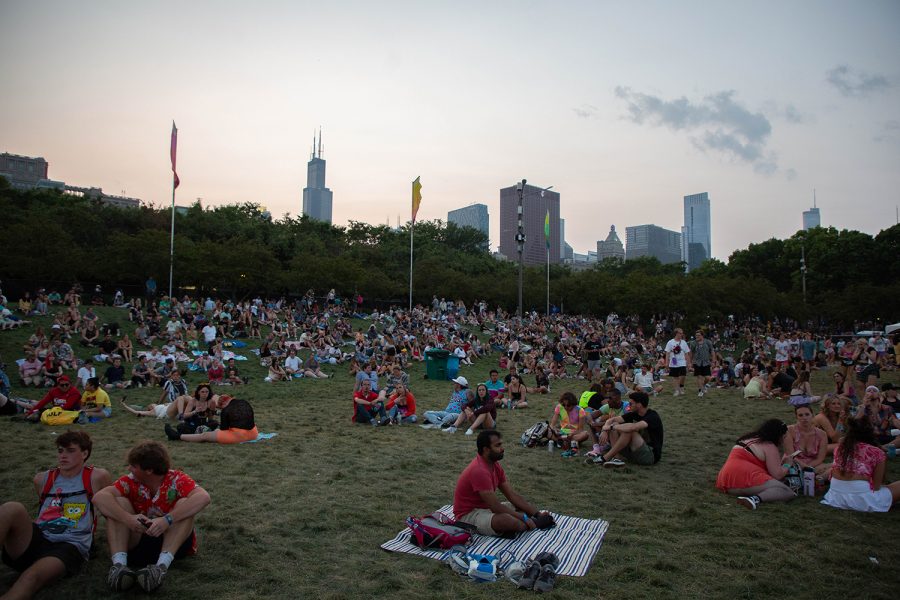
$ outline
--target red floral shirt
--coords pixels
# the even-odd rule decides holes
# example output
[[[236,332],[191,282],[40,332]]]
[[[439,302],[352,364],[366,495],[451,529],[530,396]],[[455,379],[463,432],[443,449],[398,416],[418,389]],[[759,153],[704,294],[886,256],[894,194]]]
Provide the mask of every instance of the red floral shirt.
[[[177,501],[191,493],[197,486],[195,482],[191,477],[180,471],[170,469],[163,480],[155,494],[145,485],[135,480],[132,474],[124,475],[116,481],[114,486],[123,496],[128,499],[137,513],[145,515],[150,518],[155,518],[170,513]]]

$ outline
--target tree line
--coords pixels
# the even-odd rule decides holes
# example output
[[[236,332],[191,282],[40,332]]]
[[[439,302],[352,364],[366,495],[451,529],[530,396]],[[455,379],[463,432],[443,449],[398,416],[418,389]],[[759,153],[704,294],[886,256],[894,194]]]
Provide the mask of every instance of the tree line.
[[[581,272],[556,264],[550,270],[550,302],[568,313],[653,315],[680,313],[689,324],[721,319],[729,315],[822,320],[850,325],[854,320],[897,320],[900,292],[900,226],[895,225],[873,236],[861,232],[823,228],[798,232],[787,240],[770,239],[734,252],[726,263],[713,258],[687,275],[680,264],[663,265],[651,257],[627,261],[608,260]],[[257,204],[248,203],[203,209],[198,203],[175,215],[175,287],[196,294],[216,294],[237,299],[256,294],[299,295],[311,288],[320,292],[333,288],[344,298],[358,292],[370,301],[406,303],[409,283],[409,224],[398,229],[358,222],[339,227],[301,217],[273,219]],[[125,210],[50,190],[14,191],[0,177],[0,214],[4,215],[0,252],[4,259],[4,278],[32,281],[77,281],[139,286],[151,275],[161,282],[168,280],[171,211],[147,206]],[[517,307],[517,263],[495,259],[483,249],[487,239],[479,230],[439,221],[420,221],[415,224],[414,302],[429,303],[433,295],[470,302],[480,299],[512,311]],[[523,307],[543,313],[546,301],[546,267],[525,267]],[[806,258],[806,303],[802,291],[801,255]]]

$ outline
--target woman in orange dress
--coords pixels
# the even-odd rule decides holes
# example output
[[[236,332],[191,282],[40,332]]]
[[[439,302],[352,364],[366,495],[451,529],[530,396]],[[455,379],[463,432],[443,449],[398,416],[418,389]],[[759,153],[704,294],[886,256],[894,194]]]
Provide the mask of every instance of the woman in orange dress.
[[[795,497],[794,491],[781,481],[787,474],[786,457],[782,454],[780,447],[788,428],[780,419],[771,419],[766,421],[755,431],[746,434],[738,438],[717,478],[716,487],[729,495],[738,496],[738,503],[750,509],[756,509],[761,502],[787,501]]]

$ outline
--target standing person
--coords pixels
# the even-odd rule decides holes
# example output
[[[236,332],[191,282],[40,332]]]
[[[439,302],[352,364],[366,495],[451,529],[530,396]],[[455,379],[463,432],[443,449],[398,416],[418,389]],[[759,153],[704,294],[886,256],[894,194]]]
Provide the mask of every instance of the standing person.
[[[77,574],[84,562],[88,561],[97,516],[91,502],[94,490],[101,490],[110,484],[110,475],[105,469],[84,465],[92,450],[92,438],[84,431],[68,431],[55,438],[58,467],[37,474],[32,481],[39,500],[38,517],[32,522],[25,507],[17,502],[8,502],[0,506],[0,541],[3,562],[21,574],[3,598],[31,598],[38,590],[62,577]]]
[[[477,455],[462,472],[458,479],[454,494],[453,511],[458,521],[475,526],[480,534],[491,536],[510,536],[539,527],[552,526],[552,518],[547,512],[540,512],[523,497],[513,490],[499,462],[505,457],[501,434],[494,430],[486,430],[479,433],[476,441]],[[496,495],[498,488],[509,502],[501,502]]]
[[[669,369],[669,373],[676,381],[676,388],[673,396],[684,395],[684,384],[688,365],[690,357],[690,349],[688,344],[683,338],[683,330],[678,327],[675,331],[673,339],[669,340],[665,347],[666,361]]]
[[[764,422],[759,428],[740,437],[735,443],[724,465],[717,476],[716,487],[729,495],[736,496],[739,504],[754,511],[763,502],[787,501],[792,499],[797,495],[782,481],[789,470],[785,464],[788,458],[780,450],[780,445],[787,432],[787,427],[780,419],[771,419]]]
[[[602,345],[599,339],[599,336],[596,332],[591,334],[590,338],[584,344],[583,349],[586,373],[585,376],[589,379],[593,377],[594,369],[600,368],[600,353],[602,349]]]
[[[107,539],[113,563],[106,580],[112,591],[123,591],[133,586],[135,582],[146,592],[154,591],[161,586],[174,559],[197,554],[198,544],[193,520],[210,502],[210,495],[184,472],[170,469],[171,461],[165,446],[157,442],[144,440],[128,452],[129,473],[96,494],[94,504],[107,519]]]
[[[695,340],[689,344],[690,352],[694,374],[698,385],[698,397],[703,397],[709,385],[711,374],[712,360],[715,355],[715,350],[711,341],[705,338],[703,332],[699,330],[695,332]]]

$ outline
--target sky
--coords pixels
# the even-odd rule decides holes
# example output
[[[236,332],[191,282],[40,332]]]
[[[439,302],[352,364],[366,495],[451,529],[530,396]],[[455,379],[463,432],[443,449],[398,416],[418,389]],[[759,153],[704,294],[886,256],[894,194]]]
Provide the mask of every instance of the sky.
[[[170,133],[173,119],[179,128],[177,205],[258,202],[278,217],[299,215],[314,131],[321,127],[335,225],[346,225],[350,220],[392,225],[409,220],[411,180],[421,176],[423,198],[418,219],[446,219],[448,210],[480,202],[490,207],[492,248],[498,245],[499,190],[521,180],[560,192],[567,242],[580,254],[594,249],[614,224],[623,240],[626,226],[650,223],[678,231],[683,223],[683,196],[708,191],[711,200],[713,256],[722,259],[751,243],[794,235],[815,193],[824,225],[875,233],[895,224],[900,189],[900,1],[693,2],[519,1],[243,2],[0,1],[0,151],[46,158],[51,179],[135,197],[162,207],[171,203]]]

